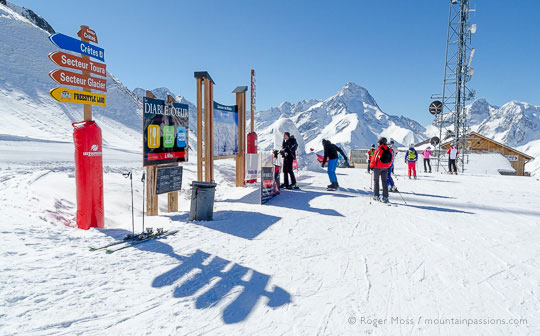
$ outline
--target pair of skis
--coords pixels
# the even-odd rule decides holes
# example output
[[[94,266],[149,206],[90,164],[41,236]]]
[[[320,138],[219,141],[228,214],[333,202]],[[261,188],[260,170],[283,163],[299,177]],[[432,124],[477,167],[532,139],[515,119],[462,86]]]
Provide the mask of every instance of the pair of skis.
[[[136,235],[129,235],[121,241],[117,241],[109,244],[98,247],[89,246],[89,250],[92,251],[104,250],[108,254],[110,254],[122,250],[126,248],[132,247],[145,242],[155,239],[166,237],[177,233],[179,230],[168,230],[166,231],[157,229],[159,230],[155,232],[150,231]]]

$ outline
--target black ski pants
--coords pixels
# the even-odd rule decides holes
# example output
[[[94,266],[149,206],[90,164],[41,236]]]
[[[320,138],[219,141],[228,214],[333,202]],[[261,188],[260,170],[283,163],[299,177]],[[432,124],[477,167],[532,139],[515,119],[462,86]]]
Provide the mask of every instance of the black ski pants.
[[[388,183],[387,178],[388,172],[388,168],[374,168],[373,171],[373,183],[374,181],[373,190],[373,195],[377,197],[380,193],[379,189],[380,187],[379,182],[379,178],[381,179],[383,192],[383,197],[387,197],[389,196],[388,189]]]
[[[449,173],[455,172],[456,174],[457,172],[456,163],[456,159],[449,159],[448,164],[448,169]]]
[[[291,158],[285,158],[283,164],[284,181],[284,185],[287,186],[291,185],[292,186],[296,185],[296,180],[293,169],[293,159]],[[289,174],[290,176],[291,184],[289,184]]]
[[[424,171],[427,172],[431,172],[432,170],[430,162],[430,159],[424,159]],[[429,170],[426,168],[429,167]]]

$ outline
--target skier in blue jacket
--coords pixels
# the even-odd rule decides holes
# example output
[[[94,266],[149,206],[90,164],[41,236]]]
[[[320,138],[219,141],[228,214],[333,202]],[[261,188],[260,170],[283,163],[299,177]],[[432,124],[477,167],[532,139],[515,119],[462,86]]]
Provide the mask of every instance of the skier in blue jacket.
[[[417,179],[416,172],[416,163],[418,158],[418,154],[416,150],[415,149],[413,144],[411,144],[405,156],[405,162],[408,163],[408,175],[410,180],[411,178],[411,171],[415,179]]]

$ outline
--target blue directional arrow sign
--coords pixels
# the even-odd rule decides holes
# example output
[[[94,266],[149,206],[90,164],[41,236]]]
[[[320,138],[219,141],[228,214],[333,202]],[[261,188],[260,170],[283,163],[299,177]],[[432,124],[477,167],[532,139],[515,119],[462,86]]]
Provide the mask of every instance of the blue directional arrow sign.
[[[71,37],[60,33],[58,33],[49,36],[50,41],[58,47],[67,50],[89,56],[104,62],[104,49],[100,48],[96,46]]]

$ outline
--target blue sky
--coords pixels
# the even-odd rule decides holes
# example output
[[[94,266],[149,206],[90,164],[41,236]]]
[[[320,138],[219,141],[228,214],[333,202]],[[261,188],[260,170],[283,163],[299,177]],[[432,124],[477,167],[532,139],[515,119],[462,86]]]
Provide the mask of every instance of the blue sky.
[[[104,48],[108,69],[131,89],[138,87],[149,89],[165,86],[195,102],[194,71],[207,70],[217,84],[214,91],[216,101],[229,105],[234,104],[234,96],[231,92],[237,85],[249,85],[250,68],[257,71],[257,109],[266,109],[282,102],[314,98],[324,99],[338,91],[346,82],[351,81],[367,88],[386,113],[411,117],[424,124],[432,121],[427,109],[431,94],[441,92],[448,16],[448,0],[354,0],[344,1],[264,0],[122,1],[97,0],[81,3],[68,0],[16,0],[17,4],[30,8],[47,19],[56,31],[75,36],[80,24],[87,24],[97,32],[100,46]],[[475,76],[470,86],[494,105],[501,105],[513,99],[540,104],[540,19],[540,0],[507,1],[499,0],[472,0],[472,7],[477,9],[471,20],[478,25],[478,32],[473,37]]]

